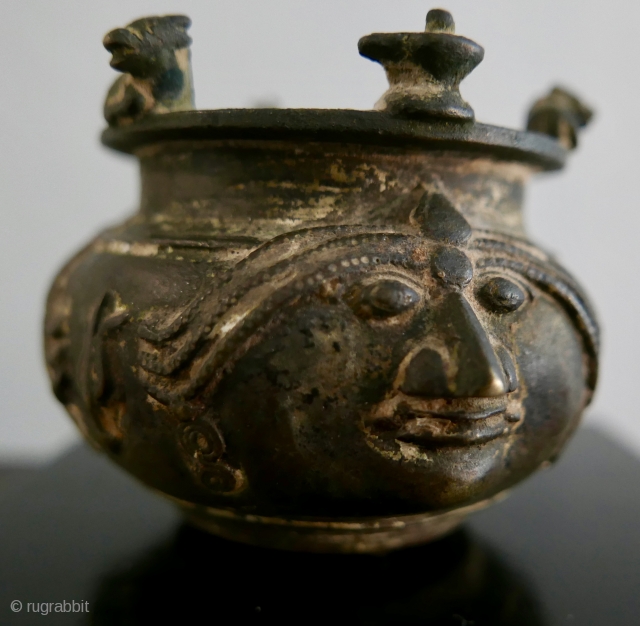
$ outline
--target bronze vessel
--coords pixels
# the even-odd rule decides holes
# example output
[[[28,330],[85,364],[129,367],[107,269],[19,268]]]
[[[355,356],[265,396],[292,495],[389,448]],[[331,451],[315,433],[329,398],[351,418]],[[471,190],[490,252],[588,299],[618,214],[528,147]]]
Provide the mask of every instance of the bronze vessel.
[[[186,16],[149,17],[108,33],[104,43],[120,76],[106,98],[104,144],[139,159],[142,181],[140,211],[125,222],[100,234],[62,269],[49,294],[45,327],[46,357],[54,391],[89,442],[150,487],[175,501],[194,523],[226,538],[283,549],[371,553],[424,542],[446,533],[470,512],[486,505],[559,455],[592,397],[597,377],[598,327],[585,295],[572,277],[525,236],[522,217],[524,187],[532,174],[560,169],[592,112],[560,88],[533,105],[526,132],[479,124],[458,90],[460,81],[483,59],[483,47],[457,34],[450,13],[430,11],[424,33],[371,34],[360,41],[360,54],[384,65],[391,86],[373,110],[194,110]]]

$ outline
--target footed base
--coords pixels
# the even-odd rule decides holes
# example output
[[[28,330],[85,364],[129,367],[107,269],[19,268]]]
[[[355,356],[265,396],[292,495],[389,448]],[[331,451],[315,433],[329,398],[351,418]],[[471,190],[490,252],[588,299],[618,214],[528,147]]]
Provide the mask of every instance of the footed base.
[[[263,547],[294,551],[325,553],[383,553],[398,549],[430,542],[452,531],[471,513],[482,509],[504,498],[503,493],[492,498],[469,506],[440,512],[380,518],[316,519],[288,519],[241,514],[225,510],[199,506],[181,501],[177,502],[191,524],[218,536],[231,540]]]

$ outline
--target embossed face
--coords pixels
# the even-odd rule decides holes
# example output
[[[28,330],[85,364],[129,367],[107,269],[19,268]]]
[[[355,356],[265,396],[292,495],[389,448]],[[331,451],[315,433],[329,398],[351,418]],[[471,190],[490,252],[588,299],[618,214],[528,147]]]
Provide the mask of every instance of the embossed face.
[[[554,456],[570,434],[589,396],[589,371],[579,310],[571,305],[580,300],[551,266],[499,241],[473,240],[465,247],[397,235],[360,237],[315,253],[315,259],[297,262],[297,281],[282,288],[281,305],[252,346],[237,360],[216,391],[215,405],[230,453],[243,469],[252,490],[266,501],[297,511],[359,515],[394,510],[398,513],[442,508],[484,499],[514,484]]]

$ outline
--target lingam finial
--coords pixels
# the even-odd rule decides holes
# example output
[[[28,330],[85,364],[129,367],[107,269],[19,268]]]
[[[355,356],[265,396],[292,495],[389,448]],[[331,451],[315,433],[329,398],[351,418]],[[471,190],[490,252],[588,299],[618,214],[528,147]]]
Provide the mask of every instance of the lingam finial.
[[[455,34],[455,21],[450,13],[439,8],[428,12],[425,33],[375,33],[362,38],[359,43],[359,50],[362,55],[383,65],[386,71],[390,86],[375,107],[393,115],[417,118],[474,121],[474,111],[462,98],[459,91],[459,84],[484,58],[484,49],[473,41]]]
[[[440,9],[433,9],[429,11],[427,15],[425,32],[437,33],[438,32],[455,34],[455,22],[452,15],[447,11]]]
[[[111,67],[124,74],[114,84],[108,93],[104,108],[104,114],[109,125],[119,126],[129,124],[147,115],[194,109],[189,46],[192,40],[186,32],[192,21],[182,14],[157,17],[147,17],[134,21],[124,28],[118,28],[109,32],[103,40],[104,47],[112,54]]]

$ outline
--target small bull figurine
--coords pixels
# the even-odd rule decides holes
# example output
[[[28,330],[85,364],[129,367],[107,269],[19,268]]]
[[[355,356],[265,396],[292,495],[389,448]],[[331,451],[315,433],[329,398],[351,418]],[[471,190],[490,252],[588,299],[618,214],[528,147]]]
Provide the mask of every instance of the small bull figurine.
[[[556,138],[566,149],[571,150],[576,148],[578,142],[577,137],[578,130],[586,126],[593,116],[593,111],[585,105],[572,94],[561,88],[555,87],[548,96],[542,98],[535,103],[529,114],[527,130],[543,133]]]
[[[112,30],[105,36],[103,44],[112,55],[110,66],[124,74],[113,85],[108,93],[104,108],[104,116],[111,127],[129,124],[149,114],[158,114],[182,110],[189,110],[194,107],[189,45],[192,41],[186,32],[192,22],[188,17],[179,15],[142,18],[131,23],[126,27]]]

